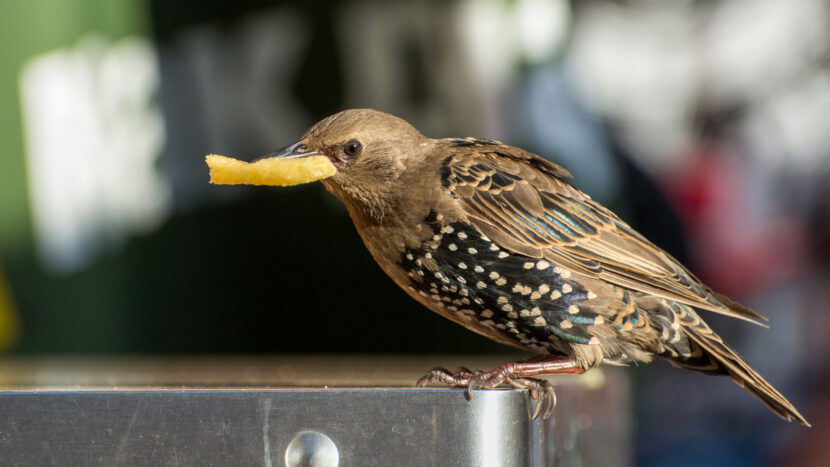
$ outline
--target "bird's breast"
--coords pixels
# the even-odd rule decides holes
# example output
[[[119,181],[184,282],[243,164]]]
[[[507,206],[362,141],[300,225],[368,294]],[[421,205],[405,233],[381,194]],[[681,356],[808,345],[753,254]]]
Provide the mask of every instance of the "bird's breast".
[[[591,325],[601,325],[603,318],[586,306],[594,294],[579,283],[569,272],[543,259],[531,258],[505,250],[464,221],[442,223],[438,214],[430,213],[419,228],[426,231],[419,242],[408,244],[388,234],[385,240],[376,239],[373,254],[386,272],[414,298],[434,311],[474,331],[500,342],[541,353],[566,353],[568,344],[596,344],[590,329]]]

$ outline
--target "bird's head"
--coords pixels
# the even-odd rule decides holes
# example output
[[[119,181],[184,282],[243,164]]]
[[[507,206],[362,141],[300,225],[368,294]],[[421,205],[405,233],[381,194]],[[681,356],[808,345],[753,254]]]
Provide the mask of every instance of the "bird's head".
[[[374,218],[381,218],[392,202],[391,196],[397,192],[404,172],[418,163],[422,155],[420,148],[425,148],[431,141],[404,120],[386,113],[369,109],[350,109],[330,116],[311,127],[300,140],[264,158],[298,158],[325,155],[336,169],[334,174],[321,180],[327,189],[344,202],[351,211],[357,209]]]

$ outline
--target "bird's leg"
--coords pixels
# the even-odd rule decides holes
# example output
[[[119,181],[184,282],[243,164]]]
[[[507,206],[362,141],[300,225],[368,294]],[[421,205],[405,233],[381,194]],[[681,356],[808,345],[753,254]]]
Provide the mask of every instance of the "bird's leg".
[[[420,387],[430,382],[441,382],[456,387],[466,387],[466,396],[468,400],[472,398],[472,390],[477,389],[488,389],[495,388],[503,384],[507,384],[515,388],[528,390],[531,397],[540,402],[532,418],[537,417],[544,407],[545,419],[549,416],[555,405],[556,399],[552,385],[548,382],[534,377],[544,375],[569,373],[574,374],[584,373],[584,368],[571,359],[546,355],[539,355],[527,359],[507,363],[487,372],[473,371],[463,367],[454,373],[440,367],[433,368],[415,384]]]
[[[469,387],[485,389],[494,388],[505,382],[543,375],[571,373],[576,374],[583,373],[584,369],[574,361],[570,359],[545,355],[539,355],[526,359],[507,363],[487,372],[477,371],[472,371],[464,367],[459,368],[455,373],[441,367],[433,368],[417,382],[417,386],[423,386],[428,382],[441,382],[449,385]]]

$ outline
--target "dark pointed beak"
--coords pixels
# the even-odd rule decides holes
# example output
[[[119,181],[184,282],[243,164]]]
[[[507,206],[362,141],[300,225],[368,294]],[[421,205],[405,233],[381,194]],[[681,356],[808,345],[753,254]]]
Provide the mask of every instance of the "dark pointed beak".
[[[261,156],[251,162],[255,162],[259,160],[270,158],[282,158],[284,159],[305,157],[317,155],[325,155],[320,151],[307,148],[302,142],[296,142],[281,148],[267,155]]]

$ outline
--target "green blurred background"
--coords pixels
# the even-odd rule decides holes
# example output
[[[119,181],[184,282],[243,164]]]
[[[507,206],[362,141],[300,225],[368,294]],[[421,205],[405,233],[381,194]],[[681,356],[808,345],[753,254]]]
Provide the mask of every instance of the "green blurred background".
[[[21,69],[41,54],[59,50],[84,54],[87,41],[98,41],[111,51],[128,38],[155,41],[166,48],[183,29],[207,22],[217,28],[229,28],[271,5],[266,1],[232,6],[222,2],[204,2],[199,5],[135,1],[40,1],[4,7],[2,61],[2,154],[0,161],[1,212],[0,255],[23,324],[14,349],[18,353],[141,353],[217,352],[426,351],[424,343],[442,341],[441,349],[456,351],[491,345],[484,339],[443,323],[398,292],[367,255],[344,209],[330,200],[319,185],[282,190],[208,187],[204,153],[225,151],[245,160],[277,146],[250,144],[213,148],[199,129],[191,130],[197,152],[170,154],[170,158],[195,162],[186,182],[205,184],[197,189],[199,200],[185,192],[179,200],[170,195],[160,212],[135,221],[110,215],[105,220],[127,226],[102,226],[75,245],[83,257],[50,259],[38,249],[27,177],[19,86]],[[302,109],[286,109],[285,119],[304,122],[275,143],[298,137],[304,125],[342,108],[342,79],[337,71],[333,38],[315,35],[305,47],[325,63],[309,59],[301,76],[293,77],[292,91],[303,104]],[[203,109],[195,102],[179,102],[178,88],[169,99],[186,120],[199,121]],[[177,163],[164,161],[160,152],[149,160],[158,178],[168,186]],[[54,156],[66,163],[77,140],[69,134],[62,153]],[[332,21],[301,8],[291,12],[318,21]],[[159,106],[159,90],[147,97],[146,106]],[[101,176],[131,176],[130,172],[99,170]],[[92,50],[90,60],[99,60],[106,51]],[[130,178],[114,182],[121,186],[131,184]],[[107,196],[106,188],[91,196]],[[151,218],[164,215],[163,223]],[[424,332],[424,339],[410,339]]]

